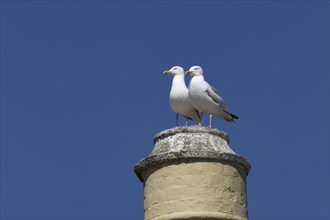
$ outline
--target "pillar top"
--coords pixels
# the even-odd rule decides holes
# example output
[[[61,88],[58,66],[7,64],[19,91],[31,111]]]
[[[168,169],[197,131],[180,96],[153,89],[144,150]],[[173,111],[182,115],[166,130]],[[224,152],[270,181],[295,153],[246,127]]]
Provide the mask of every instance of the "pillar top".
[[[200,126],[187,126],[183,127],[177,127],[165,130],[158,133],[154,136],[154,148],[149,156],[143,159],[135,166],[134,171],[142,182],[144,182],[143,171],[152,167],[163,164],[186,162],[195,161],[203,161],[208,162],[212,161],[230,163],[243,167],[247,173],[250,171],[251,165],[245,158],[235,153],[229,146],[229,138],[226,132],[221,131],[215,128],[204,127]]]
[[[214,135],[219,137],[227,141],[228,144],[230,140],[227,133],[223,131],[219,130],[215,128],[206,127],[202,126],[181,126],[179,127],[171,128],[160,132],[155,135],[154,138],[154,144],[158,141],[167,137],[172,136],[179,133],[192,133],[190,134],[199,133],[206,133]]]

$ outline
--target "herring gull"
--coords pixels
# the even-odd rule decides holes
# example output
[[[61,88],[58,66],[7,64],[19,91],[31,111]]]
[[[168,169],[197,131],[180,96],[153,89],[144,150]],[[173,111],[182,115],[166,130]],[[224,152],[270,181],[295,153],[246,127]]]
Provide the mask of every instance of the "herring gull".
[[[188,123],[188,119],[194,120],[194,121],[201,123],[201,117],[198,111],[192,106],[188,100],[189,98],[189,94],[188,89],[185,83],[184,78],[185,77],[184,70],[182,67],[178,66],[174,66],[170,70],[166,70],[162,73],[173,75],[172,87],[171,88],[170,94],[169,96],[171,109],[175,112],[176,112],[176,126],[178,126],[178,118],[179,114],[184,116],[186,119],[186,127]]]
[[[185,74],[191,74],[192,78],[189,85],[189,101],[198,111],[202,113],[209,114],[210,118],[209,127],[212,127],[212,117],[215,116],[223,119],[229,122],[235,122],[233,121],[239,117],[229,112],[226,107],[223,99],[220,95],[218,91],[204,80],[203,69],[199,66],[192,66]]]

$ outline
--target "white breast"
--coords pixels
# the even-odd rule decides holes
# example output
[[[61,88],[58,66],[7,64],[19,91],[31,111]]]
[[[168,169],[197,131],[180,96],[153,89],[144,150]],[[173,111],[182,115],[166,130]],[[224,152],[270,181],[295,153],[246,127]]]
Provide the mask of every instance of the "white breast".
[[[187,87],[184,81],[184,75],[177,75],[173,77],[172,86],[170,94],[170,103],[171,109],[175,112],[187,117],[193,118],[193,120],[198,121],[199,121],[199,117],[197,113],[196,114],[196,109],[193,107],[189,101],[189,92]]]
[[[207,90],[209,86],[207,82],[205,81],[203,76],[194,76],[191,80],[189,87],[189,100],[192,105],[199,111],[208,114],[210,114],[209,110],[207,107],[211,101],[209,97],[207,95],[206,90]]]
[[[190,103],[188,102],[188,98],[189,94],[188,93],[188,89],[185,84],[184,79],[184,75],[177,75],[173,77],[172,85],[170,95],[170,105],[173,111],[178,113],[180,114],[184,114],[189,108]]]

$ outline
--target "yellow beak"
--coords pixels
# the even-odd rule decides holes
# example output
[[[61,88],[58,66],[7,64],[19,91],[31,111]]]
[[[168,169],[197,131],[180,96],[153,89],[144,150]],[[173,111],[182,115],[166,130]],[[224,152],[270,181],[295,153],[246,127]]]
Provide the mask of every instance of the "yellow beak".
[[[172,73],[171,70],[166,70],[162,73],[165,74],[171,74]]]
[[[186,74],[191,74],[193,72],[189,70],[184,73]]]

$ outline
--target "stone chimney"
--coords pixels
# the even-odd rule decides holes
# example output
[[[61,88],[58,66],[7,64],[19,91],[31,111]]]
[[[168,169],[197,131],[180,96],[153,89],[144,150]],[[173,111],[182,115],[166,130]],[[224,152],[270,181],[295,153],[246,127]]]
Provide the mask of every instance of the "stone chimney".
[[[218,220],[222,219],[241,220],[248,219],[246,183],[246,178],[251,166],[247,160],[241,156],[237,155],[228,145],[229,141],[228,135],[224,132],[213,128],[197,126],[190,126],[186,127],[177,127],[163,131],[155,135],[154,140],[154,148],[149,156],[141,160],[135,167],[135,172],[144,185],[144,220],[192,220],[207,219]]]

